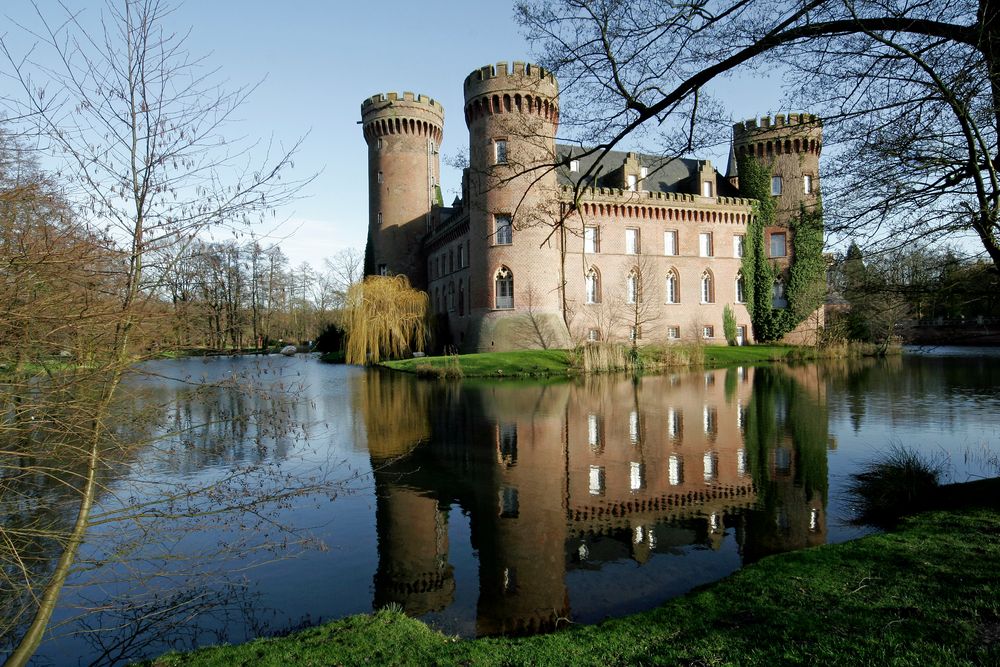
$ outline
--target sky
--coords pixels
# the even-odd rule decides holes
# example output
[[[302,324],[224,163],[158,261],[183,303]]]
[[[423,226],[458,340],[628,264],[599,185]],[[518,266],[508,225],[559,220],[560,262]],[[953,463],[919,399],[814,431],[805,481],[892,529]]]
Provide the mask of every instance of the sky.
[[[318,174],[296,202],[277,213],[280,226],[256,230],[267,241],[279,244],[294,266],[306,261],[319,269],[324,259],[347,247],[364,248],[368,211],[366,172],[367,150],[359,125],[361,100],[378,93],[413,91],[437,99],[445,108],[442,175],[445,202],[450,202],[458,192],[461,173],[446,166],[447,158],[467,152],[468,137],[463,118],[462,80],[476,68],[499,61],[532,60],[532,47],[515,23],[513,3],[445,0],[350,2],[311,0],[190,0],[178,4],[166,23],[176,33],[188,32],[186,44],[191,55],[204,56],[232,86],[260,83],[242,109],[233,133],[290,145],[304,136],[290,179]],[[778,87],[772,79],[726,80],[716,91],[737,120],[777,112]],[[0,7],[0,30],[8,42],[23,48],[31,45],[16,24],[38,26],[31,0],[5,0]],[[92,20],[99,18],[103,0],[63,0],[66,6]],[[57,0],[35,0],[45,15],[60,16]],[[711,155],[703,155],[724,171],[726,147]]]

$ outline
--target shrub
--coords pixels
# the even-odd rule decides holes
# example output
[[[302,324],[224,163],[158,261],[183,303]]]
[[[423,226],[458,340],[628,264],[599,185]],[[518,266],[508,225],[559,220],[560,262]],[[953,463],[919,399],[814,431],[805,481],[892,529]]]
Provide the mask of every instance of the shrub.
[[[929,509],[936,495],[944,465],[942,461],[930,461],[913,451],[894,444],[889,451],[868,464],[861,472],[853,474],[848,490],[851,497],[848,503],[853,512],[852,522],[859,524],[866,524],[890,529],[904,516]]]

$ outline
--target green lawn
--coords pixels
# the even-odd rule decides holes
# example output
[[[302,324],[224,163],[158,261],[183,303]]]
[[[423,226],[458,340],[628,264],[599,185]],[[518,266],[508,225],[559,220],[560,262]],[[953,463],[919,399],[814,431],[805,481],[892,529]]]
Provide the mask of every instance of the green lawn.
[[[514,639],[456,640],[394,610],[351,617],[279,639],[264,639],[233,647],[212,647],[188,654],[164,656],[152,665],[233,666],[369,664],[385,665],[622,665],[645,664],[686,665],[994,665],[1000,662],[1000,514],[996,508],[931,513],[906,521],[896,532],[770,557],[739,571],[727,579],[668,602],[653,610],[592,626],[572,626],[553,634]]]
[[[457,363],[465,377],[510,377],[567,375],[579,372],[574,363],[577,354],[568,350],[526,350],[509,352],[470,354],[451,356],[429,357],[382,362],[383,366],[400,371],[414,373],[421,367],[444,368]],[[738,364],[747,364],[786,360],[803,360],[824,356],[824,351],[816,348],[778,345],[753,345],[740,347],[720,346],[705,346],[698,348],[703,351],[705,365],[714,367]],[[660,351],[665,348],[651,346],[640,349],[640,354],[647,362],[647,366],[655,366]]]

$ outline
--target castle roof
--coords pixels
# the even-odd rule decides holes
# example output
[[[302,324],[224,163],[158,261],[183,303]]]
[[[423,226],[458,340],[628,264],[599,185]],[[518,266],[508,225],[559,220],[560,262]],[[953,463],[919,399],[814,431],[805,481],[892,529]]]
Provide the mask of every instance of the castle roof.
[[[596,179],[587,186],[598,187],[621,188],[623,183],[622,169],[629,157],[637,159],[640,165],[649,169],[643,189],[647,191],[670,193],[699,193],[698,172],[704,160],[689,158],[667,158],[653,155],[620,151],[609,151],[603,155],[598,151],[584,155],[588,148],[574,145],[556,144],[557,161],[562,162],[572,156],[579,156],[579,170],[573,175],[565,165],[557,170],[559,185],[572,186],[581,175],[587,172],[595,163],[599,162]],[[737,197],[741,194],[717,173],[718,195]]]

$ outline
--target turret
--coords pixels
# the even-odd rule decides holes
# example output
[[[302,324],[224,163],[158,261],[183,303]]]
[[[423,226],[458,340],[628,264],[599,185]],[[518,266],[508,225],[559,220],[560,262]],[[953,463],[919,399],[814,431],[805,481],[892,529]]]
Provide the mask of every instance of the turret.
[[[365,274],[406,274],[415,287],[426,287],[426,268],[419,252],[421,240],[429,229],[431,210],[439,200],[440,186],[440,166],[439,149],[443,134],[444,111],[442,105],[427,96],[407,92],[379,94],[364,100],[361,107],[363,130],[369,153],[369,187],[370,199],[368,245]]]
[[[753,119],[733,125],[733,149],[740,159],[749,153],[770,166],[772,177],[771,193],[778,197],[776,221],[779,225],[787,226],[789,219],[799,213],[801,203],[811,208],[819,199],[819,158],[822,147],[822,123],[818,116],[811,114],[777,114],[774,118],[764,117],[759,120]],[[730,178],[735,177],[736,173],[729,173]]]
[[[560,313],[560,279],[558,273],[558,249],[554,242],[546,243],[558,218],[558,193],[555,169],[536,169],[555,162],[555,136],[558,126],[558,85],[553,74],[533,64],[501,62],[474,70],[464,81],[465,115],[470,134],[470,158],[469,179],[471,259],[471,311],[481,325],[472,346],[485,350],[513,348],[516,344],[494,328],[491,322],[511,311],[551,320],[553,340],[569,340]]]

